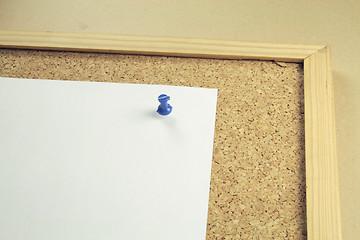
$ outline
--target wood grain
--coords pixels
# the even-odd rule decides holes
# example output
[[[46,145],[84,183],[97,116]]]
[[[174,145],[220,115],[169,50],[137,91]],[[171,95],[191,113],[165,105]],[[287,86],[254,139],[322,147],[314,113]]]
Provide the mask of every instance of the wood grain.
[[[338,176],[336,145],[333,84],[330,55],[330,48],[326,47],[313,54],[304,60],[304,80],[305,102],[305,131],[306,165],[307,223],[308,239],[342,239],[341,229]]]
[[[129,54],[158,55],[172,56],[193,57],[230,59],[246,59],[273,60],[295,62],[302,62],[303,59],[324,46],[316,45],[306,45],[246,42],[239,41],[195,39],[164,37],[136,36],[94,34],[74,33],[36,32],[14,31],[8,31],[0,30],[0,47],[5,48],[39,49],[54,50],[97,52],[105,52]]]
[[[333,88],[331,68],[330,49],[324,46],[314,45],[277,44],[216,40],[211,40],[176,38],[137,36],[105,35],[101,34],[66,33],[7,31],[0,31],[0,48],[40,49],[55,50],[64,50],[90,52],[109,52],[114,53],[173,56],[231,59],[251,59],[284,61],[304,63],[305,134],[306,162],[307,225],[308,239],[342,239],[340,213],[338,175],[336,151]]]

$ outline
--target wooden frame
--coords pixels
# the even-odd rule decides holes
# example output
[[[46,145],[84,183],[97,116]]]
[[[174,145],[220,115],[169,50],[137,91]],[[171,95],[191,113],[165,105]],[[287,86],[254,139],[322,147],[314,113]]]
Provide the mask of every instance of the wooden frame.
[[[129,54],[157,55],[191,57],[231,59],[251,59],[296,62],[304,62],[305,134],[306,163],[307,225],[308,239],[342,239],[340,213],[337,160],[336,152],[333,86],[330,47],[317,45],[276,44],[233,41],[177,38],[128,36],[95,34],[7,31],[0,31],[0,48],[40,49],[97,52],[105,52]]]

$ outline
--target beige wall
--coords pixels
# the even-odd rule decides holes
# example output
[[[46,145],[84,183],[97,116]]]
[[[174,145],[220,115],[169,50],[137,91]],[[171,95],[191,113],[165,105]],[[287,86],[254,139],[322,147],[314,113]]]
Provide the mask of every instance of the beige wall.
[[[170,0],[102,0],[0,0],[0,29],[100,33],[112,33],[136,35],[173,36],[185,37],[227,39],[254,41],[323,44],[332,46],[335,89],[335,97],[340,184],[344,239],[356,239],[360,234],[360,154],[360,128],[358,122],[360,118],[360,0],[327,1],[323,0],[312,1],[308,0],[299,1],[291,0],[284,1],[276,0],[272,1],[264,0],[251,1],[247,0],[227,0],[223,1],[207,0],[184,0],[180,1]]]

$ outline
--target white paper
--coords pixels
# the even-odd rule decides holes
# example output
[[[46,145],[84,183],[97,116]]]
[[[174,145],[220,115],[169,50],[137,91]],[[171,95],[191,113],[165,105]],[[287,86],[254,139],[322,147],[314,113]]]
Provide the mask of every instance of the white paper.
[[[21,79],[0,78],[0,239],[13,240],[93,240],[108,240],[113,239],[135,240],[139,239],[194,240],[205,239],[216,108],[217,90],[213,89],[149,85]],[[157,97],[163,93],[170,95],[173,112],[168,116],[161,116],[156,111],[158,104]]]

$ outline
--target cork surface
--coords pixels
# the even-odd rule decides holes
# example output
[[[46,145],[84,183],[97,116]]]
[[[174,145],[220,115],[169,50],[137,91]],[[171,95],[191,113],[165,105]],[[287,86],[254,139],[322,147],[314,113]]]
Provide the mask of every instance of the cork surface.
[[[306,239],[305,155],[304,146],[303,75],[302,64],[290,63],[277,63],[268,61],[226,60],[145,56],[110,54],[80,53],[47,51],[17,50],[0,49],[0,76],[7,77],[113,82],[157,84],[219,88],[210,193],[207,233],[207,239]]]

